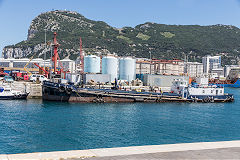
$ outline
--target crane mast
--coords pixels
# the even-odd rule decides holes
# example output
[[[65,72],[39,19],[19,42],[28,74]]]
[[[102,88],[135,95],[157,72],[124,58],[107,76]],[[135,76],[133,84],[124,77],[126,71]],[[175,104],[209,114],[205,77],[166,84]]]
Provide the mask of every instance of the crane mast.
[[[54,32],[54,37],[53,44],[54,50],[54,54],[52,58],[52,59],[54,63],[54,72],[56,75],[57,69],[57,61],[59,56],[58,55],[58,49],[59,45],[57,41],[57,37],[56,39],[57,35],[57,34],[58,33]]]

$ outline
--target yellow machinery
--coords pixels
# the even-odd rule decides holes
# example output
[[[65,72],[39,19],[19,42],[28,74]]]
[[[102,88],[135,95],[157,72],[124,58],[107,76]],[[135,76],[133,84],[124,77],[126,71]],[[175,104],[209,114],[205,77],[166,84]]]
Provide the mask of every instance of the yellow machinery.
[[[28,71],[26,67],[27,67],[33,58],[34,58],[35,54],[29,59],[29,62],[24,66],[24,70],[28,73],[29,77],[33,74],[32,73]]]

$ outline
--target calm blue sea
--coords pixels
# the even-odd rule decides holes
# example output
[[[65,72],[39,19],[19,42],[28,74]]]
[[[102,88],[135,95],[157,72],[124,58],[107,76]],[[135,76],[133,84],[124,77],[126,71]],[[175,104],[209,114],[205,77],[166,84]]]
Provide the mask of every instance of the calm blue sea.
[[[69,103],[43,102],[40,100],[16,101],[0,101],[0,154],[7,153],[16,153],[54,151],[73,150],[96,148],[119,147],[129,146],[150,145],[211,141],[240,140],[240,89],[234,89],[226,88],[226,91],[235,94],[235,102],[231,103],[211,103],[209,104],[195,103],[190,104],[186,103],[173,103],[151,104],[138,103],[126,104],[85,104]]]

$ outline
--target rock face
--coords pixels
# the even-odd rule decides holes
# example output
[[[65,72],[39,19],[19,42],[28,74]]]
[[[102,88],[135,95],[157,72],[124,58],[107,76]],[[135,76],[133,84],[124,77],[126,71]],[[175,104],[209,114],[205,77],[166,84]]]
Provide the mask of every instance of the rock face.
[[[67,26],[71,24],[72,25],[76,25],[75,28],[77,27],[82,28],[91,28],[94,24],[91,23],[87,21],[88,20],[76,12],[68,11],[50,11],[52,12],[47,12],[40,15],[33,20],[28,31],[28,40],[29,40],[35,36],[38,32],[49,31],[53,32],[56,31],[68,32],[71,31]]]
[[[33,47],[34,48],[29,47],[25,48],[18,47],[14,48],[15,47],[9,47],[11,48],[5,47],[3,50],[3,58],[19,58],[28,57],[32,55],[34,53],[39,53],[37,54],[41,55],[45,52],[43,51],[49,51],[49,49],[47,50],[45,49],[44,44],[38,44]]]
[[[3,49],[2,54],[4,58],[18,58],[29,57],[36,53],[39,58],[46,52],[48,57],[50,56],[52,39],[53,37],[53,32],[58,32],[61,37],[58,37],[59,43],[61,44],[61,48],[59,49],[61,56],[68,57],[76,55],[75,58],[79,53],[79,49],[78,39],[75,39],[73,37],[79,35],[77,34],[84,32],[83,37],[86,32],[91,33],[95,32],[91,29],[95,24],[95,23],[107,25],[106,23],[92,21],[87,19],[78,13],[70,11],[61,11],[57,10],[57,11],[46,12],[41,14],[32,20],[31,24],[28,30],[27,40],[19,43],[13,46],[7,46]],[[45,36],[44,36],[46,32],[48,45],[45,46],[44,40]],[[97,46],[89,50],[96,50]],[[68,40],[74,39],[74,43]],[[105,52],[107,51],[105,48]]]
[[[46,53],[48,59],[51,55],[51,45],[53,37],[53,32],[57,32],[57,38],[60,45],[59,50],[60,58],[68,57],[74,60],[79,56],[79,38],[81,37],[83,41],[83,50],[87,53],[92,53],[96,54],[103,53],[114,53],[120,56],[132,56],[149,58],[150,53],[153,58],[168,59],[183,59],[185,55],[188,55],[189,60],[201,61],[202,56],[209,54],[214,55],[220,54],[223,55],[222,60],[223,64],[236,64],[239,59],[240,41],[240,29],[234,26],[222,25],[203,26],[193,25],[168,25],[153,23],[149,23],[141,24],[133,28],[131,27],[126,27],[119,29],[110,26],[104,22],[89,20],[77,12],[56,10],[40,14],[40,15],[33,19],[29,28],[27,40],[23,41],[11,46],[7,46],[3,49],[2,54],[4,58],[19,58],[35,56],[38,57],[43,57],[43,53]],[[47,45],[45,45],[45,32],[46,34]]]

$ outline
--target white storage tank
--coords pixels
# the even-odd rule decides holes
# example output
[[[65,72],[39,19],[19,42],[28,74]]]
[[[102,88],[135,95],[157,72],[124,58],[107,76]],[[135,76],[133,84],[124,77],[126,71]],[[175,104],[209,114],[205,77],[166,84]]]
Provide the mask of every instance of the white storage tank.
[[[116,57],[110,56],[106,56],[102,58],[102,74],[108,74],[110,75],[110,79],[112,83],[115,79],[116,78],[117,80],[118,76],[118,59]]]
[[[100,57],[93,55],[87,55],[89,56],[85,56],[84,59],[84,72],[89,73],[100,73]]]
[[[122,80],[126,80],[130,82],[131,81],[136,79],[136,59],[134,59],[130,57],[122,57],[124,58],[120,58],[119,63],[119,79]]]

